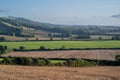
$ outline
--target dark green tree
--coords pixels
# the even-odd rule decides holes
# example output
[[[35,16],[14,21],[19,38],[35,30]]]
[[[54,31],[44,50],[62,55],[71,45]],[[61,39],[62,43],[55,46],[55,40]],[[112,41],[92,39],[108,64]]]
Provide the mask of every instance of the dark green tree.
[[[5,37],[0,37],[0,41],[2,42],[5,41]]]
[[[43,46],[40,46],[39,50],[45,50],[47,49]]]
[[[2,62],[2,64],[12,64],[12,60],[9,58],[5,58]]]
[[[5,53],[7,49],[6,48],[5,46],[0,45],[0,54],[1,54]]]
[[[49,35],[48,33],[48,37],[50,37],[50,40],[53,40],[53,35],[50,33]]]
[[[25,50],[25,47],[24,46],[20,46],[19,49],[20,50]]]

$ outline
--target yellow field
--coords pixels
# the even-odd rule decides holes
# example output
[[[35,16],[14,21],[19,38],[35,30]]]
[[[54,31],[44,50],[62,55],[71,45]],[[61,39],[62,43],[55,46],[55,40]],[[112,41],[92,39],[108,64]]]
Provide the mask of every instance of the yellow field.
[[[111,66],[107,67],[108,66],[102,67],[81,67],[77,68],[69,67],[39,67],[23,66],[16,66],[4,65],[0,65],[0,80],[120,80],[120,67],[109,67]]]

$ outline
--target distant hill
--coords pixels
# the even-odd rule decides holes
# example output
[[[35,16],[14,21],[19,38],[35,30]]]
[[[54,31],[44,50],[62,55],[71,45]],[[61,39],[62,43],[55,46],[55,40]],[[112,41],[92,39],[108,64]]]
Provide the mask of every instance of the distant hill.
[[[15,32],[16,36],[25,36],[23,35],[22,34],[23,31],[32,30],[38,30],[49,31],[47,29],[50,27],[52,27],[52,24],[44,23],[35,22],[28,19],[23,18],[9,17],[0,17],[0,34],[5,35],[13,35]]]
[[[47,23],[37,22],[24,18],[12,17],[0,17],[0,35],[14,35],[15,33],[15,36],[24,36],[22,37],[26,36],[22,33],[29,32],[27,33],[34,31],[35,34],[35,31],[40,32],[41,30],[44,34],[46,32],[47,34],[52,33],[58,33],[62,35],[60,36],[69,37],[72,35],[82,35],[82,36],[86,35],[84,36],[89,35],[109,35],[111,36],[116,35],[120,35],[120,27],[118,26],[106,26],[90,25],[85,25],[87,26],[83,25],[59,25]],[[32,35],[34,36],[34,34]]]

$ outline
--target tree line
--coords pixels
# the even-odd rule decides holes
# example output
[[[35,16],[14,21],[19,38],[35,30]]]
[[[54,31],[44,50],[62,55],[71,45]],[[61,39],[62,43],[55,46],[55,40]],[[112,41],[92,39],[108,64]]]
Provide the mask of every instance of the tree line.
[[[2,54],[6,53],[7,49],[7,46],[4,46],[0,45],[0,54]]]
[[[96,62],[92,61],[89,61],[80,59],[76,59],[72,60],[73,59],[66,60],[63,62],[53,63],[48,59],[46,59],[42,58],[44,59],[38,58],[24,57],[6,57],[6,59],[5,57],[3,61],[1,61],[1,64],[12,65],[19,65],[34,66],[62,66],[75,67],[79,67],[92,66],[96,66],[97,65]]]
[[[21,46],[17,49],[18,48],[14,48],[13,51],[54,51],[67,50],[120,50],[120,48],[66,48],[64,45],[59,48],[52,49],[50,48],[46,48],[45,46],[41,46],[37,49],[26,49],[26,47],[25,46]]]
[[[49,61],[54,59],[37,58],[27,57],[5,57],[3,61],[0,62],[0,64],[13,65],[19,65],[34,66],[60,66],[75,67],[79,67],[94,66],[98,66],[96,65],[101,66],[120,66],[120,55],[116,55],[115,60],[116,61],[104,60],[99,60],[85,59],[75,59],[77,58],[66,59],[64,60],[63,58],[64,62],[60,62],[56,63],[50,62],[52,61]],[[57,61],[61,60],[57,58],[55,59],[54,60],[59,60]]]

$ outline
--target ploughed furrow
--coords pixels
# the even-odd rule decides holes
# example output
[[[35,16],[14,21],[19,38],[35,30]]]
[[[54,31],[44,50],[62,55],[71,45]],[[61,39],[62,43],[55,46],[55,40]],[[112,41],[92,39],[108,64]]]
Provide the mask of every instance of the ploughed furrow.
[[[20,52],[13,52],[6,54],[5,54],[1,56],[8,57],[6,56],[11,56],[24,57],[22,56],[29,57],[33,57],[48,58],[78,58],[93,59],[108,60],[115,60],[115,56],[118,55],[120,55],[120,50],[66,50],[64,51],[32,51],[22,52],[24,51]]]
[[[120,67],[113,67],[109,66],[99,67],[100,66],[96,67],[81,67],[77,68],[73,67],[41,67],[25,66],[16,66],[4,65],[0,65],[0,80],[120,80]]]

